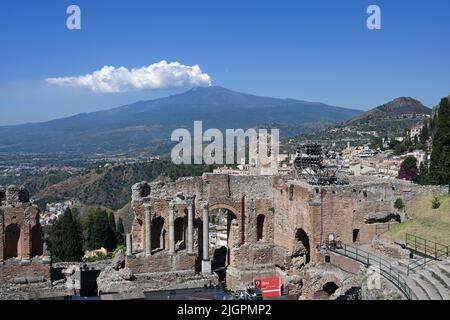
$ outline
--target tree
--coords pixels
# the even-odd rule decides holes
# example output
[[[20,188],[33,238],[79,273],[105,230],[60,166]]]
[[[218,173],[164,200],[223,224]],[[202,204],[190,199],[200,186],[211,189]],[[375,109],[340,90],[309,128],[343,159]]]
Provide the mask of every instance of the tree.
[[[405,158],[405,159],[402,163],[399,172],[399,174],[398,178],[400,179],[409,180],[413,180],[416,178],[417,174],[417,160],[414,156],[409,156]]]
[[[116,233],[115,235],[116,230],[111,228],[111,222],[106,211],[97,209],[90,212],[85,225],[86,229],[86,246],[85,246],[87,250],[94,250],[103,247],[109,251],[113,251],[117,247]]]
[[[116,232],[116,226],[115,217],[113,212],[110,212],[109,215],[109,221],[110,227],[113,232]]]
[[[421,143],[426,144],[427,140],[428,142],[429,137],[428,124],[426,120],[423,129],[422,127],[421,134],[421,138],[420,136]]]
[[[397,198],[394,204],[394,207],[399,210],[403,209],[405,206],[402,199],[401,198]]]
[[[433,183],[441,185],[447,185],[450,181],[450,102],[448,98],[442,99],[438,108],[438,113],[435,126],[436,126],[433,141],[430,165],[430,178]]]
[[[118,220],[116,232],[117,245],[124,245],[125,243],[125,232],[123,224],[123,222],[122,218],[119,218]]]
[[[418,172],[414,182],[424,185],[429,183],[429,176],[427,160],[426,160],[420,164]]]
[[[83,239],[81,226],[78,219],[74,218],[70,209],[67,209],[51,228],[49,232],[48,245],[50,251],[55,261],[71,261],[69,262],[81,261],[84,254],[83,249]]]

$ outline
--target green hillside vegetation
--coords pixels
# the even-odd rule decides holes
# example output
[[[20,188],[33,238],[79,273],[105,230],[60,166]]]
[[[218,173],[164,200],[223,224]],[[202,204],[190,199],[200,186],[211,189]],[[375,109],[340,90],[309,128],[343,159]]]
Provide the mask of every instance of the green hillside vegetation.
[[[33,196],[38,199],[36,202],[41,208],[45,206],[45,203],[62,201],[68,199],[77,199],[82,203],[89,206],[101,206],[116,210],[120,209],[130,201],[131,193],[131,186],[136,183],[142,181],[151,181],[160,176],[166,176],[174,180],[180,177],[189,176],[199,176],[206,172],[212,172],[214,166],[198,165],[175,165],[168,159],[139,163],[113,166],[108,168],[101,168],[89,171],[83,174],[69,178],[59,183],[46,187]]]
[[[436,209],[432,209],[432,203],[435,196],[423,196],[406,203],[406,212],[411,219],[396,226],[382,235],[382,238],[389,240],[394,240],[396,239],[405,241],[406,232],[412,234],[443,244],[450,245],[450,195],[442,196],[438,197],[440,203],[441,203],[440,207]]]

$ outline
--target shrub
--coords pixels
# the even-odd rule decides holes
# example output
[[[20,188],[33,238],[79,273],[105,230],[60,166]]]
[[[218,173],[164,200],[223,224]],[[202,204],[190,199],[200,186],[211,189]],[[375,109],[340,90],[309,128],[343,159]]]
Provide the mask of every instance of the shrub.
[[[432,201],[432,209],[438,209],[440,207],[441,203],[438,197],[434,197]]]
[[[394,207],[399,210],[403,209],[405,206],[402,199],[401,198],[397,198],[394,204]]]

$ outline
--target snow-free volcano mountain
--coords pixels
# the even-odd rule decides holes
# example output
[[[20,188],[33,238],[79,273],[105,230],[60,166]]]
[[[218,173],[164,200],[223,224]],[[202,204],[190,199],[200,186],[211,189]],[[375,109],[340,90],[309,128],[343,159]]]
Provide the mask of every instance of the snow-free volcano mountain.
[[[387,103],[372,109],[356,117],[349,122],[351,123],[358,122],[358,121],[376,118],[397,117],[408,115],[430,115],[432,111],[431,109],[425,106],[419,101],[410,97],[399,97]]]
[[[203,120],[203,130],[210,128],[226,129],[271,128],[279,128],[282,137],[286,137],[309,132],[350,119],[360,114],[360,110],[349,109],[318,103],[289,99],[278,99],[235,92],[221,87],[207,87],[205,88],[194,88],[184,93],[158,99],[138,102],[104,111],[85,113],[61,119],[40,123],[0,127],[0,152],[74,152],[135,152],[147,150],[162,151],[161,147],[169,145],[172,131],[178,128],[192,129],[194,121]]]

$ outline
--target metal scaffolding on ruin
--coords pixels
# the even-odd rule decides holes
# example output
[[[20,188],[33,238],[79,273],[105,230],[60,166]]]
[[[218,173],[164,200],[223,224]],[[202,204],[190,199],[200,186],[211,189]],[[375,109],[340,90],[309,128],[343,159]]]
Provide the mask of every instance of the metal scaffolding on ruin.
[[[316,144],[304,144],[297,147],[296,157],[294,161],[295,170],[297,179],[301,179],[305,180],[312,185],[331,185],[336,184],[340,185],[344,184],[348,184],[347,180],[339,173],[339,166],[337,164],[324,164],[324,151],[322,145]]]

